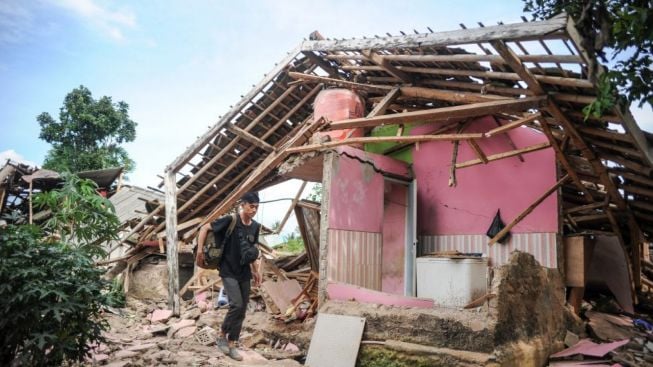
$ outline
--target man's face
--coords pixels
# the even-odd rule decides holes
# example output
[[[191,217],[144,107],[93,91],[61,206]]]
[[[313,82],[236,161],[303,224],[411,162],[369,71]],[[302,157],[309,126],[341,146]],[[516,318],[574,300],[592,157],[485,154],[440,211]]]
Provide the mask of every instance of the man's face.
[[[251,219],[256,215],[258,208],[259,204],[257,203],[250,203],[244,202],[242,205],[242,209],[243,213]]]

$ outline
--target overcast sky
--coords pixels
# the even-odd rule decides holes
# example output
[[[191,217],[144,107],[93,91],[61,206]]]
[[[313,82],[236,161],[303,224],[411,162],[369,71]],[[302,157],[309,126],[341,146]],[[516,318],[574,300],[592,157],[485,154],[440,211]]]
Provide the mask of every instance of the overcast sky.
[[[459,22],[473,28],[479,20],[485,24],[521,22],[523,1],[387,1],[383,0],[335,1],[215,1],[201,0],[175,1],[31,0],[0,0],[0,159],[10,157],[41,165],[49,145],[38,139],[40,129],[35,117],[42,112],[48,112],[56,119],[66,94],[80,85],[88,87],[96,99],[105,95],[130,104],[130,117],[138,123],[136,141],[125,146],[136,165],[136,171],[130,174],[131,183],[142,186],[156,186],[160,180],[156,177],[200,135],[256,84],[283,57],[313,31],[318,30],[326,37],[344,38],[427,31],[427,27],[439,31],[459,29]],[[653,113],[648,109],[633,111],[642,127],[653,131]],[[297,182],[283,189],[264,195],[266,199],[293,196]]]

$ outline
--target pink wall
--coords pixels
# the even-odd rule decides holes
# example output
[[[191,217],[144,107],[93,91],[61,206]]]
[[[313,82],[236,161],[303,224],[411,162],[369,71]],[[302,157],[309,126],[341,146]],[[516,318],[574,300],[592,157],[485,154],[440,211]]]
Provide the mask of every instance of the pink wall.
[[[453,149],[452,142],[431,142],[422,144],[413,151],[414,162],[413,169],[417,180],[418,196],[418,232],[422,235],[485,234],[497,210],[500,209],[504,222],[509,223],[556,182],[556,166],[554,152],[551,148],[523,155],[525,162],[520,162],[517,156],[457,170],[457,187],[448,187],[448,181]],[[512,233],[558,233],[557,197],[554,193],[511,230]],[[544,135],[527,128],[517,128],[508,132],[518,149],[547,141]],[[504,135],[497,135],[487,139],[479,139],[478,143],[486,155],[513,150]],[[497,126],[490,116],[473,121],[464,132],[485,132]],[[461,142],[459,147],[457,161],[461,162],[477,158],[467,143]],[[410,134],[422,134],[431,129],[430,124],[413,129]]]
[[[382,285],[381,290],[388,293],[404,295],[404,267],[407,202],[407,186],[401,184],[385,181],[384,210],[382,256]]]

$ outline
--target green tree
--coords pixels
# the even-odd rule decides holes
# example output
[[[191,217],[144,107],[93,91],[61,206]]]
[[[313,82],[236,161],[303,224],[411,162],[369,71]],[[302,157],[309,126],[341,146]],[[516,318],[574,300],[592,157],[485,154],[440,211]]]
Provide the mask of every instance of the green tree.
[[[310,193],[305,197],[309,200],[321,203],[322,199],[323,187],[321,183],[315,183],[312,187]]]
[[[651,57],[653,52],[653,7],[650,0],[524,0],[524,11],[531,12],[535,19],[545,19],[564,11],[573,18],[583,39],[581,44],[591,55],[599,58],[605,63],[610,62],[610,71],[599,81],[599,95],[596,102],[589,106],[585,113],[599,114],[611,108],[615,102],[615,87],[623,93],[628,103],[639,102],[640,108],[645,102],[653,107],[653,74]]]
[[[73,174],[63,173],[64,183],[60,189],[37,194],[34,198],[35,205],[41,209],[51,211],[51,215],[42,227],[60,238],[62,242],[81,248],[92,255],[105,255],[100,246],[102,242],[117,239],[117,234],[121,223],[115,214],[115,210],[110,201],[96,193],[97,186],[92,180],[82,179]]]
[[[129,118],[128,112],[129,106],[124,102],[113,103],[111,97],[105,96],[96,101],[93,97],[90,90],[83,85],[69,93],[65,98],[59,114],[59,122],[46,112],[42,113],[37,117],[41,130],[39,138],[51,144],[52,148],[47,154],[43,167],[60,172],[76,172],[122,166],[129,172],[134,169],[134,162],[129,157],[126,151],[120,144],[133,141],[136,136],[136,123]]]

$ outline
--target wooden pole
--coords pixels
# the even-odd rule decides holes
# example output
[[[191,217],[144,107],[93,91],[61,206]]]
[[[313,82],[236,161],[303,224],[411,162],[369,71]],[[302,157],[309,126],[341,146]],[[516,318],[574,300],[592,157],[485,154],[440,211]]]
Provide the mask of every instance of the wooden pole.
[[[276,231],[274,233],[279,234],[283,228],[289,218],[290,214],[292,213],[304,190],[307,184],[307,181],[303,181],[301,186],[293,200],[289,208]]]
[[[33,182],[34,178],[32,178],[31,182],[30,180],[29,191],[29,224],[33,224],[33,203],[32,199],[33,193]]]
[[[177,240],[177,217],[176,176],[174,171],[167,171],[165,178],[165,200],[166,222],[166,243],[168,271],[169,282],[168,283],[168,304],[174,315],[180,315],[179,274]]]
[[[517,224],[522,220],[529,214],[541,203],[549,196],[559,188],[570,176],[566,175],[561,179],[534,202],[528,207],[509,224],[504,228],[489,241],[488,245],[491,245],[495,243],[506,234]]]

